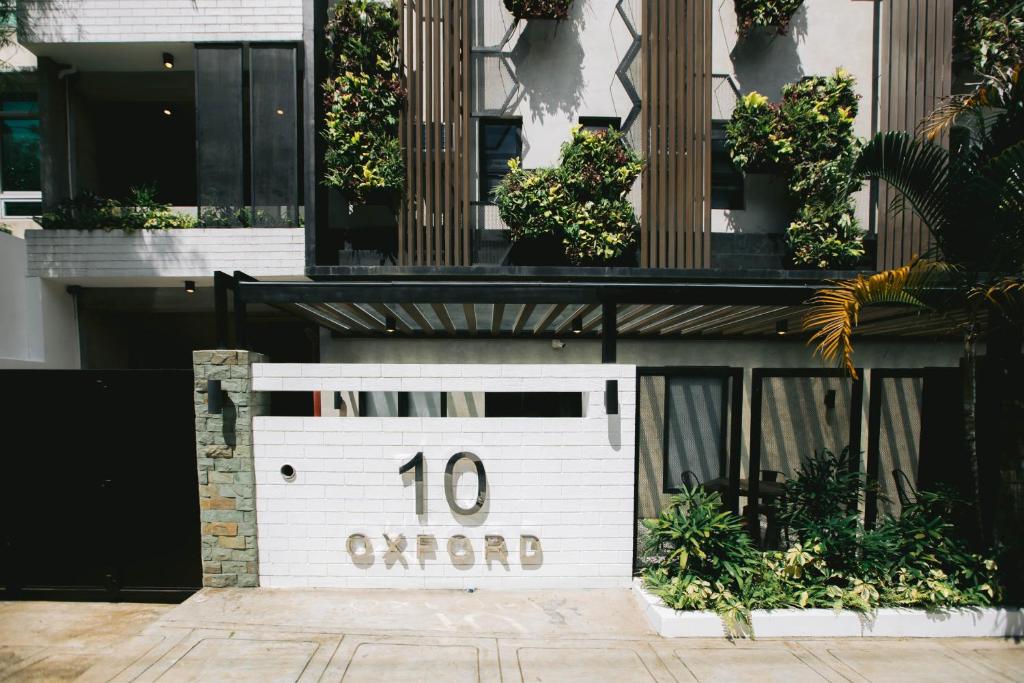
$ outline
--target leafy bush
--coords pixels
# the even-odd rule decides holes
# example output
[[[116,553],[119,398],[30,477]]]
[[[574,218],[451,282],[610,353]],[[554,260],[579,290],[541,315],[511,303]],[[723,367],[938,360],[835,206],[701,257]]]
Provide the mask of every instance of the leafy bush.
[[[731,157],[739,169],[754,172],[774,172],[786,177],[790,197],[798,204],[797,216],[787,230],[787,241],[794,264],[821,268],[852,267],[863,257],[863,232],[856,221],[850,196],[859,186],[853,179],[853,167],[861,145],[852,132],[859,104],[852,76],[840,69],[831,77],[812,76],[784,86],[781,103],[775,104],[757,92],[746,95],[737,106],[727,127],[727,142]]]
[[[0,233],[9,234],[13,234],[11,228],[10,229],[7,225],[1,224],[0,225]]]
[[[969,64],[972,69],[987,79],[1004,82],[1009,82],[1014,69],[1024,62],[1024,3],[1020,0],[962,0],[954,18],[954,37],[958,60]]]
[[[504,0],[504,4],[507,10],[517,19],[545,19],[562,20],[567,19],[573,0]]]
[[[773,28],[780,34],[784,34],[793,16],[805,0],[735,0],[735,9],[737,17],[738,31],[741,36],[748,34],[754,27]]]
[[[783,550],[757,551],[738,516],[721,509],[720,495],[695,488],[675,497],[657,519],[643,521],[648,531],[646,556],[658,559],[642,573],[646,587],[675,609],[718,611],[732,634],[749,631],[750,610],[786,608],[843,608],[868,611],[887,606],[933,608],[994,605],[1002,598],[994,559],[971,553],[951,522],[956,501],[943,494],[920,492],[917,504],[905,507],[900,518],[885,517],[874,529],[864,529],[858,507],[867,485],[860,473],[851,471],[848,451],[838,456],[825,450],[806,461],[795,479],[788,481],[777,512],[785,531]]]
[[[405,183],[404,163],[398,133],[398,124],[405,97],[399,58],[398,14],[394,5],[373,0],[340,0],[331,11],[331,16],[325,27],[330,76],[324,84],[325,112],[323,135],[326,142],[324,185],[337,188],[353,203],[366,203],[378,192],[402,194]]]
[[[195,218],[172,211],[170,205],[156,202],[154,187],[145,186],[131,189],[128,197],[123,200],[105,198],[86,192],[59,204],[53,212],[43,214],[39,220],[44,229],[104,230],[123,230],[128,233],[142,230],[190,229],[197,226]]]
[[[576,125],[569,141],[562,146],[560,166],[529,171],[522,169],[518,158],[509,162],[509,172],[495,190],[493,195],[502,219],[509,227],[510,239],[515,243],[531,240],[554,239],[561,243],[568,260],[575,265],[605,264],[621,259],[636,248],[638,225],[634,209],[626,196],[642,169],[642,163],[637,155],[625,145],[622,133],[613,130],[589,132]]]

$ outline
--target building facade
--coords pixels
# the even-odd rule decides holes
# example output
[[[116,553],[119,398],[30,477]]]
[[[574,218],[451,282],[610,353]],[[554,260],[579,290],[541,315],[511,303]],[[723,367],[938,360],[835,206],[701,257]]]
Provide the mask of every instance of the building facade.
[[[654,516],[680,486],[717,481],[728,503],[759,527],[758,482],[791,478],[814,450],[847,448],[896,500],[893,469],[924,485],[951,476],[941,451],[953,437],[960,344],[947,323],[883,308],[863,320],[856,380],[814,359],[801,327],[807,300],[825,281],[901,264],[930,246],[921,225],[891,216],[886,188],[866,185],[854,195],[856,217],[866,232],[862,262],[843,270],[794,268],[784,236],[795,209],[782,180],[770,174],[738,172],[725,149],[725,126],[742,97],[756,91],[777,102],[785,85],[842,68],[853,77],[860,106],[852,128],[863,139],[881,130],[910,130],[952,87],[952,0],[805,0],[783,34],[760,29],[740,37],[734,4],[695,0],[574,0],[566,21],[517,20],[496,0],[398,0],[395,5],[405,102],[399,125],[406,191],[398,201],[352,203],[325,182],[326,0],[142,0],[135,2],[25,0],[19,4],[19,39],[37,58],[42,212],[53,212],[87,192],[119,198],[144,185],[197,227],[162,230],[28,230],[22,278],[52,293],[46,363],[4,363],[4,367],[57,367],[81,371],[193,369],[193,350],[238,349],[262,353],[264,362],[195,360],[203,573],[207,585],[624,585],[636,560],[636,519]],[[639,217],[638,247],[630,263],[602,266],[541,265],[518,257],[490,193],[515,157],[529,169],[554,165],[576,126],[620,130],[645,167],[628,196]],[[393,472],[420,453],[425,461],[425,509],[409,513],[418,485]],[[226,412],[205,412],[208,392],[225,392],[235,421],[227,440]],[[464,512],[485,481],[483,463],[491,507]],[[898,505],[879,498],[865,514],[898,511]]]

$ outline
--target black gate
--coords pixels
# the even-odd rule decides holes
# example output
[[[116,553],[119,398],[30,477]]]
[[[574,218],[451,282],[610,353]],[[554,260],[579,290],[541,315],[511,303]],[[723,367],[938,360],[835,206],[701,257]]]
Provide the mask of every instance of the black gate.
[[[0,585],[3,599],[63,599],[181,601],[201,586],[200,528],[194,438],[192,372],[187,370],[63,371],[0,371],[0,414],[4,425],[3,474],[0,486]]]

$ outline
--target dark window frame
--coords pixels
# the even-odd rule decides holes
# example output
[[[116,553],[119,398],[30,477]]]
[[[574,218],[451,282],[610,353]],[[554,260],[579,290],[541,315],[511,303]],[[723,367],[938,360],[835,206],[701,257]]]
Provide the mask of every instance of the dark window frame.
[[[734,166],[728,156],[728,152],[725,148],[725,127],[728,120],[712,120],[710,148],[711,160],[711,204],[713,209],[728,210],[745,210],[745,181],[744,174]],[[716,145],[721,141],[721,150],[716,152]]]
[[[518,128],[518,152],[514,157],[522,158],[523,145],[522,124],[522,117],[480,117],[477,130],[478,138],[477,143],[478,151],[477,158],[478,166],[477,170],[478,182],[479,203],[486,204],[492,204],[489,185],[493,177],[485,172],[488,156],[485,141],[485,128],[489,125],[503,125]]]

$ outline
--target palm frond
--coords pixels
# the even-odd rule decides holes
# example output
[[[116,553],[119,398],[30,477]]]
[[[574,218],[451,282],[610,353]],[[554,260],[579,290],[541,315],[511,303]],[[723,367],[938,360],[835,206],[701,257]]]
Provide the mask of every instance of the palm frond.
[[[964,201],[956,206],[952,213],[949,229],[943,237],[950,257],[969,263],[982,270],[999,273],[1017,273],[1024,263],[1024,141],[1018,141],[979,167],[978,171],[965,180],[962,193]]]
[[[971,95],[953,95],[941,103],[938,107],[922,120],[918,127],[917,133],[929,141],[933,142],[947,130],[967,111],[977,106],[977,100]]]
[[[995,282],[977,286],[971,290],[970,297],[976,301],[984,300],[996,306],[1007,319],[1018,321],[1024,320],[1024,276],[1014,276],[1001,279]]]
[[[857,161],[854,173],[861,178],[880,178],[903,194],[930,230],[934,233],[943,227],[948,216],[949,202],[957,200],[950,196],[950,159],[948,151],[935,144],[918,140],[908,132],[885,132],[878,134],[865,145]]]
[[[855,378],[852,338],[862,310],[867,306],[885,304],[909,306],[924,311],[930,311],[934,308],[927,303],[927,293],[955,269],[942,261],[916,259],[907,265],[868,276],[859,275],[853,280],[831,281],[832,288],[820,290],[807,302],[813,307],[805,316],[803,326],[804,331],[815,330],[807,344],[816,344],[814,352],[828,362],[834,362],[843,367]]]

